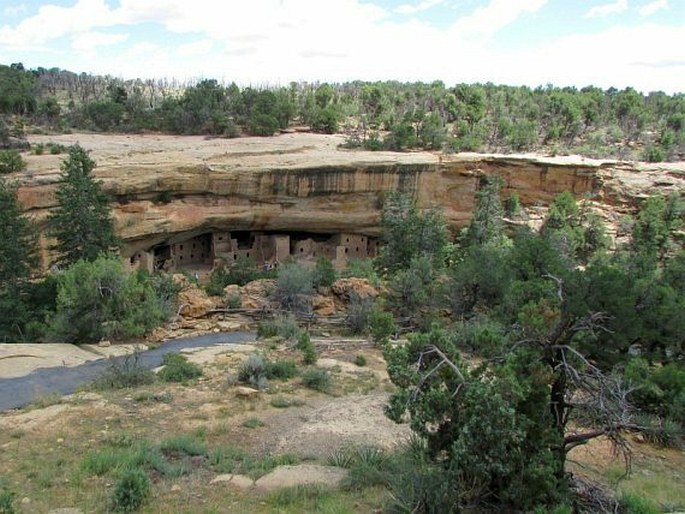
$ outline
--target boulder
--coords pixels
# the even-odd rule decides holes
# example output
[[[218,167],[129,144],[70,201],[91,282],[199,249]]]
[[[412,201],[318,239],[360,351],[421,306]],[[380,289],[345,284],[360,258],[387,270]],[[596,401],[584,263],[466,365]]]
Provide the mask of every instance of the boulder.
[[[249,387],[243,386],[239,386],[235,388],[235,396],[243,398],[251,398],[259,395],[260,391],[256,389]]]
[[[378,296],[379,292],[367,279],[355,277],[345,278],[336,280],[331,287],[332,292],[342,300],[347,301],[353,296],[357,296],[359,298],[374,298]]]
[[[260,491],[265,492],[271,491],[282,488],[292,487],[300,485],[317,484],[330,487],[338,487],[342,481],[347,475],[347,470],[338,467],[309,464],[303,464],[301,465],[295,465],[279,466],[268,474],[262,477],[255,482],[255,488]]]
[[[250,282],[241,288],[240,291],[242,302],[242,307],[246,309],[262,309],[270,307],[270,301],[269,297],[271,292],[275,287],[275,280],[269,279],[261,279]]]
[[[181,291],[178,296],[179,310],[179,314],[185,317],[198,318],[205,316],[208,312],[216,307],[215,302],[208,296],[206,292],[193,286],[188,286]]]
[[[234,474],[223,474],[215,477],[210,483],[212,485],[221,484],[225,484],[233,488],[241,490],[245,490],[254,487],[254,481],[249,477],[244,475]]]
[[[335,302],[331,297],[322,295],[315,295],[312,299],[312,307],[315,313],[320,316],[329,316],[334,315],[336,311]]]

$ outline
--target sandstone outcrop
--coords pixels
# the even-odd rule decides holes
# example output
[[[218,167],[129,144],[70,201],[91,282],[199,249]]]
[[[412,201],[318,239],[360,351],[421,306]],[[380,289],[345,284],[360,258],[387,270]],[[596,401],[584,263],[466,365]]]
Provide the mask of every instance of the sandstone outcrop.
[[[505,180],[505,195],[515,190],[524,206],[545,204],[558,193],[567,190],[580,197],[591,194],[598,202],[628,210],[636,198],[657,192],[684,191],[685,163],[653,165],[594,160],[577,157],[551,157],[462,154],[450,155],[434,152],[395,153],[341,150],[342,137],[310,134],[285,134],[273,138],[209,139],[193,136],[68,134],[57,136],[31,136],[31,142],[80,143],[98,164],[95,173],[113,199],[112,205],[117,231],[123,242],[122,255],[127,258],[142,250],[215,231],[305,232],[319,234],[351,233],[372,236],[379,234],[380,207],[385,194],[396,189],[414,194],[420,207],[441,206],[450,227],[455,231],[470,220],[481,175],[499,175]],[[54,194],[59,177],[59,163],[64,156],[27,156],[28,169],[15,177],[20,182],[19,199],[40,223],[56,204]],[[49,258],[44,252],[42,264],[47,265]]]

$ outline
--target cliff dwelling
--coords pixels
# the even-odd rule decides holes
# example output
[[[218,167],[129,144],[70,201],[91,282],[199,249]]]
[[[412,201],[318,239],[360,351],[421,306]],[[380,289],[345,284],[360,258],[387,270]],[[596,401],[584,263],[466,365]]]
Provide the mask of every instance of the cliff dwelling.
[[[128,258],[132,268],[151,271],[162,270],[171,272],[183,269],[210,269],[217,266],[228,265],[242,259],[252,259],[256,266],[268,268],[277,266],[288,258],[307,261],[314,261],[322,256],[330,260],[336,268],[344,268],[349,259],[372,258],[378,254],[380,243],[378,239],[359,234],[341,233],[331,235],[301,232],[290,233],[280,232],[267,233],[261,232],[241,231],[229,232],[218,231],[199,234],[179,234],[147,250],[139,250]]]

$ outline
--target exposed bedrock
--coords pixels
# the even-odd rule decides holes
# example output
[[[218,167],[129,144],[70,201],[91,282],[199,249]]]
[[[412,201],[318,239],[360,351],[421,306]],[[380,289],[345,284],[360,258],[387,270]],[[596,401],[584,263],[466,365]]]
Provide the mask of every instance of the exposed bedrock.
[[[629,208],[636,197],[659,192],[683,191],[685,166],[679,164],[655,166],[567,157],[504,156],[467,154],[451,155],[425,152],[405,153],[353,151],[338,149],[341,137],[306,134],[288,134],[273,138],[218,139],[208,140],[198,137],[107,135],[79,134],[58,136],[32,136],[33,142],[54,141],[64,144],[81,143],[97,163],[95,174],[113,198],[112,206],[118,233],[124,243],[122,254],[126,257],[161,244],[213,231],[303,232],[325,234],[347,233],[374,236],[379,233],[380,208],[385,193],[398,190],[414,194],[420,208],[441,207],[451,229],[455,230],[469,222],[481,175],[499,175],[505,180],[504,196],[515,190],[524,206],[548,203],[559,191],[570,191],[579,197],[589,195],[620,210]],[[20,178],[19,198],[39,222],[43,220],[55,203],[54,193],[59,176],[59,162],[64,156],[28,156],[28,169]]]

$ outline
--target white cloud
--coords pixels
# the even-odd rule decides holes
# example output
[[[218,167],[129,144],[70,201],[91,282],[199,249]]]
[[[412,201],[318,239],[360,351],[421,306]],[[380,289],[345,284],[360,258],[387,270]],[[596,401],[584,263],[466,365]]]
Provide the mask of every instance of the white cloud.
[[[453,25],[452,30],[458,37],[491,36],[506,26],[511,24],[524,15],[534,13],[538,11],[547,4],[548,0],[519,0],[515,1],[507,0],[491,0],[486,6],[477,8],[472,14],[460,19]]]
[[[202,39],[197,41],[179,46],[178,50],[178,54],[185,57],[190,56],[195,56],[208,54],[212,49],[214,43],[210,40],[206,39]]]
[[[415,14],[429,9],[437,5],[444,4],[446,0],[423,0],[417,4],[403,4],[394,9],[393,13],[394,12],[398,14],[409,15]]]
[[[681,50],[683,27],[645,24],[638,26],[620,26],[595,34],[569,36],[555,41],[529,57],[531,61],[536,63],[533,75],[539,83],[587,85],[593,84],[606,88],[613,86],[621,88],[631,86],[643,91],[660,90],[671,92],[685,91],[685,53]],[[518,73],[523,80],[524,74]]]
[[[612,14],[618,14],[627,10],[628,8],[628,0],[617,0],[613,2],[592,7],[586,14],[585,17],[588,18],[606,16]]]
[[[15,16],[23,14],[28,11],[28,5],[21,3],[23,4],[11,5],[4,7],[2,12],[6,16]]]
[[[33,47],[44,45],[52,40],[67,35],[80,32],[87,32],[93,28],[110,26],[118,22],[104,0],[80,0],[72,7],[61,7],[53,5],[47,5],[40,7],[38,14],[25,19],[14,28],[4,26],[0,28],[0,44],[16,48]]]
[[[638,13],[642,16],[649,16],[661,10],[668,9],[669,7],[668,0],[656,0],[642,6],[638,9]]]
[[[567,85],[632,86],[642,90],[685,91],[685,54],[682,43],[683,24],[658,25],[645,23],[631,27],[615,27],[600,33],[553,38],[535,48],[501,50],[501,42],[492,35],[547,6],[548,0],[487,0],[469,14],[440,27],[412,17],[399,18],[364,0],[252,0],[238,3],[209,0],[122,0],[117,4],[103,0],[79,0],[70,8],[46,6],[14,27],[0,27],[0,54],[6,57],[3,62],[13,62],[12,51],[29,44],[76,56],[80,61],[57,60],[51,56],[50,64],[81,71],[144,78],[213,78],[245,84],[286,84],[291,81],[401,80],[405,81],[484,82],[537,85],[549,83]],[[129,43],[108,60],[92,58],[102,45],[121,43],[124,30],[133,36],[137,23],[153,23],[165,30],[153,30],[148,43]],[[435,0],[405,0],[407,6],[419,7]],[[64,42],[71,43],[77,52],[65,52]],[[625,0],[597,7],[618,6],[629,3]],[[177,34],[185,34],[179,46]],[[163,39],[152,39],[161,31]],[[29,65],[46,65],[39,61]]]
[[[86,32],[84,33],[78,33],[73,36],[71,45],[72,49],[85,59],[92,59],[96,57],[98,47],[112,45],[127,41],[129,34],[116,34],[97,32]]]

